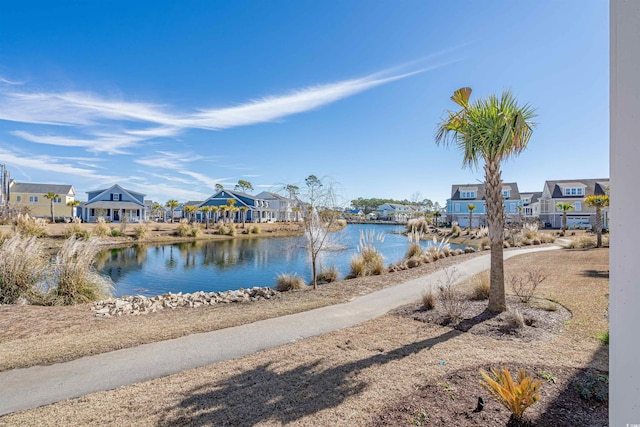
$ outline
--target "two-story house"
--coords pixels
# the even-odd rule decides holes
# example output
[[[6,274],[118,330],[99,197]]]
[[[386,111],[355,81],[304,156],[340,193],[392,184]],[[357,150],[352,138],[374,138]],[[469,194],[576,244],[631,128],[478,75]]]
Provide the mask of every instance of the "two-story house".
[[[447,199],[446,214],[447,222],[451,223],[455,221],[462,227],[469,227],[469,219],[470,205],[474,206],[472,213],[472,227],[487,226],[486,211],[486,205],[485,184],[479,182],[478,184],[452,185],[451,198]],[[521,215],[522,200],[517,183],[503,183],[502,191],[504,200],[504,206],[506,217]]]
[[[215,206],[219,207],[227,205],[227,201],[231,199],[235,201],[234,206],[239,208],[246,207],[246,211],[244,214],[244,220],[247,222],[266,222],[275,221],[277,217],[277,210],[271,206],[271,200],[233,190],[222,189],[204,201],[199,207],[208,206]],[[234,222],[241,222],[243,219],[242,213],[238,211],[232,214]]]
[[[12,179],[9,184],[9,204],[11,208],[21,212],[28,213],[32,216],[37,217],[50,217],[51,213],[51,200],[45,197],[45,194],[52,193],[59,196],[54,199],[54,214],[56,218],[64,217],[69,218],[74,216],[73,209],[66,204],[75,200],[76,194],[72,185],[45,184],[33,183],[17,183]]]
[[[377,219],[386,220],[396,221],[401,222],[405,222],[409,219],[415,215],[415,211],[413,207],[408,205],[403,204],[391,203],[384,203],[378,207],[376,211],[376,215]]]
[[[542,196],[542,192],[521,192],[522,210],[522,216],[529,218],[539,218],[540,214],[540,197]]]
[[[111,222],[138,222],[146,220],[145,194],[140,193],[125,189],[116,184],[109,188],[87,192],[88,196],[87,202],[82,204],[78,207],[80,211],[80,215],[84,222],[96,222],[99,217]]]
[[[601,179],[581,179],[555,180],[545,181],[544,187],[540,200],[540,221],[555,228],[562,228],[562,223],[563,211],[557,206],[566,203],[571,205],[572,209],[567,212],[567,225],[570,229],[574,224],[590,222],[594,226],[595,218],[595,209],[587,207],[584,203],[585,197],[591,195],[603,195],[608,194],[609,182],[608,178]],[[603,209],[603,227],[607,228],[608,224],[608,209]]]
[[[258,194],[255,197],[268,201],[269,205],[276,213],[276,220],[287,222],[294,221],[302,219],[300,203],[296,200],[274,193],[265,191]]]

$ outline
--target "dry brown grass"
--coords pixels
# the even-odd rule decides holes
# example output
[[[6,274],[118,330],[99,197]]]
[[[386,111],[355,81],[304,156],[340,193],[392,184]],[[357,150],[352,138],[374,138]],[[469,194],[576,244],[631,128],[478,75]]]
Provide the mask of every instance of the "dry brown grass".
[[[536,341],[523,345],[518,341],[501,341],[499,346],[494,339],[455,331],[450,328],[428,325],[405,318],[388,315],[356,326],[241,358],[114,390],[97,393],[0,418],[0,424],[52,426],[65,425],[130,425],[133,419],[139,425],[252,425],[267,426],[370,425],[392,400],[403,399],[425,384],[436,384],[442,377],[462,369],[499,364],[542,365],[564,370],[590,366],[607,370],[608,359],[594,333],[607,329],[607,319],[602,315],[607,306],[608,280],[608,249],[585,251],[552,251],[512,258],[506,262],[506,271],[518,271],[533,264],[542,265],[548,278],[539,286],[538,292],[553,298],[571,310],[574,317],[559,336],[549,341]],[[543,410],[555,392],[553,385],[543,384],[541,402],[530,409]],[[389,275],[366,278],[379,280],[417,270],[413,269]]]

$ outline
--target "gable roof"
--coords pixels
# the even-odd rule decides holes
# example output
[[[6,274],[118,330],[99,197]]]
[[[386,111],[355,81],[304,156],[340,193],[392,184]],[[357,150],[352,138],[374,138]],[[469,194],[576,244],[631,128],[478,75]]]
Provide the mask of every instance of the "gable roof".
[[[11,183],[10,190],[12,192],[18,193],[41,194],[47,194],[48,192],[52,192],[61,196],[63,195],[72,194],[75,196],[75,192],[72,185],[47,184],[33,183],[18,183],[14,181]]]
[[[600,179],[580,179],[558,180],[551,180],[545,181],[545,187],[552,198],[583,198],[588,195],[603,195],[607,194],[607,188],[609,185],[609,178],[604,178]],[[563,188],[568,187],[581,187],[581,186],[585,187],[585,194],[581,195],[564,195]]]
[[[486,197],[485,192],[485,183],[478,183],[476,184],[470,184],[452,185],[451,200],[469,201],[474,200],[485,200]],[[520,200],[521,196],[516,182],[503,182],[503,189],[509,189],[510,191],[509,197],[504,200]],[[476,195],[475,199],[463,198],[461,196],[461,191],[476,191]]]
[[[113,190],[116,189],[127,195],[136,201],[136,197],[132,196],[134,194],[144,197],[147,195],[145,194],[127,190],[123,188],[117,184],[113,184],[115,185],[103,190],[99,190],[89,191],[86,194],[99,193],[91,199],[86,202],[89,204],[93,201],[99,198]],[[143,203],[140,204],[143,205]]]
[[[542,192],[520,192],[521,198],[529,198],[530,202],[524,205],[527,206],[533,203],[538,202],[542,195]]]

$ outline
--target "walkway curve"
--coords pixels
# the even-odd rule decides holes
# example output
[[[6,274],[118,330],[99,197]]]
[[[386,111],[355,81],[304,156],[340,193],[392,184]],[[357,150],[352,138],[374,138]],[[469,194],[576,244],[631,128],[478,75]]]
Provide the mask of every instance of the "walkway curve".
[[[390,310],[417,300],[424,289],[443,278],[444,272],[440,271],[371,293],[344,303],[216,331],[194,334],[178,338],[81,358],[73,361],[46,366],[39,366],[0,372],[0,415],[11,413],[82,396],[91,393],[115,388],[174,374],[182,371],[244,356],[292,342],[358,324],[385,314]],[[489,268],[490,258],[488,254],[456,264],[456,269],[459,274],[458,283]],[[505,259],[522,254],[557,249],[557,245],[545,247],[509,250],[504,253]]]

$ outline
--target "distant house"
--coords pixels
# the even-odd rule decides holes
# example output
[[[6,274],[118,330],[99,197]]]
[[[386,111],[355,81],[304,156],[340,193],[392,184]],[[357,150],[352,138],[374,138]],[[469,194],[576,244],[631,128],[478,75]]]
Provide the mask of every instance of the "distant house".
[[[140,193],[125,189],[116,184],[107,189],[98,190],[87,192],[88,196],[87,202],[82,204],[78,207],[80,211],[80,215],[83,220],[89,222],[96,222],[98,217],[102,217],[106,220],[112,222],[123,222],[121,221],[136,222],[147,220],[146,214],[145,195]]]
[[[584,203],[585,196],[594,195],[603,195],[608,194],[609,182],[608,178],[600,179],[581,179],[555,180],[545,181],[543,191],[540,197],[540,221],[549,224],[555,228],[562,227],[562,221],[563,213],[558,207],[559,204],[567,203],[573,206],[573,209],[567,212],[567,226],[570,227],[575,224],[588,222],[594,225],[595,221],[595,209],[587,207]],[[607,228],[608,222],[608,209],[603,209],[603,227]]]
[[[392,203],[385,203],[379,207],[376,211],[376,215],[377,219],[397,221],[400,222],[405,222],[415,214],[415,211],[413,207],[408,205]]]
[[[233,190],[223,189],[217,192],[202,203],[199,207],[208,206],[215,206],[219,207],[227,205],[227,201],[231,199],[235,201],[234,206],[239,208],[244,207],[248,208],[243,219],[247,222],[270,222],[276,220],[278,212],[271,204],[273,203],[272,199],[267,199],[260,197]],[[232,214],[234,222],[241,222],[243,218],[241,212],[237,211]]]
[[[476,184],[452,185],[451,198],[447,200],[446,214],[447,222],[457,221],[460,226],[465,227],[469,227],[469,205],[475,205],[472,216],[473,223],[471,227],[485,226],[487,225],[485,204],[486,200],[485,189],[485,185],[481,183]],[[522,202],[517,183],[503,183],[502,192],[503,193],[505,214],[514,216],[520,213],[519,207],[522,207]]]
[[[540,199],[542,195],[542,192],[522,192],[520,193],[522,204],[522,215],[527,218],[539,218],[540,214]]]
[[[297,200],[288,198],[278,194],[269,192],[262,192],[255,196],[258,199],[266,200],[271,208],[276,211],[276,221],[286,221],[284,222],[295,221],[297,217],[299,220],[303,218],[299,213],[300,206]]]
[[[11,208],[20,211],[24,212],[36,217],[50,217],[50,213],[51,201],[43,196],[50,192],[59,195],[54,201],[54,213],[56,217],[69,217],[73,216],[70,207],[66,206],[68,202],[75,200],[76,194],[72,185],[45,184],[31,183],[18,183],[11,179],[9,186],[9,203]]]

